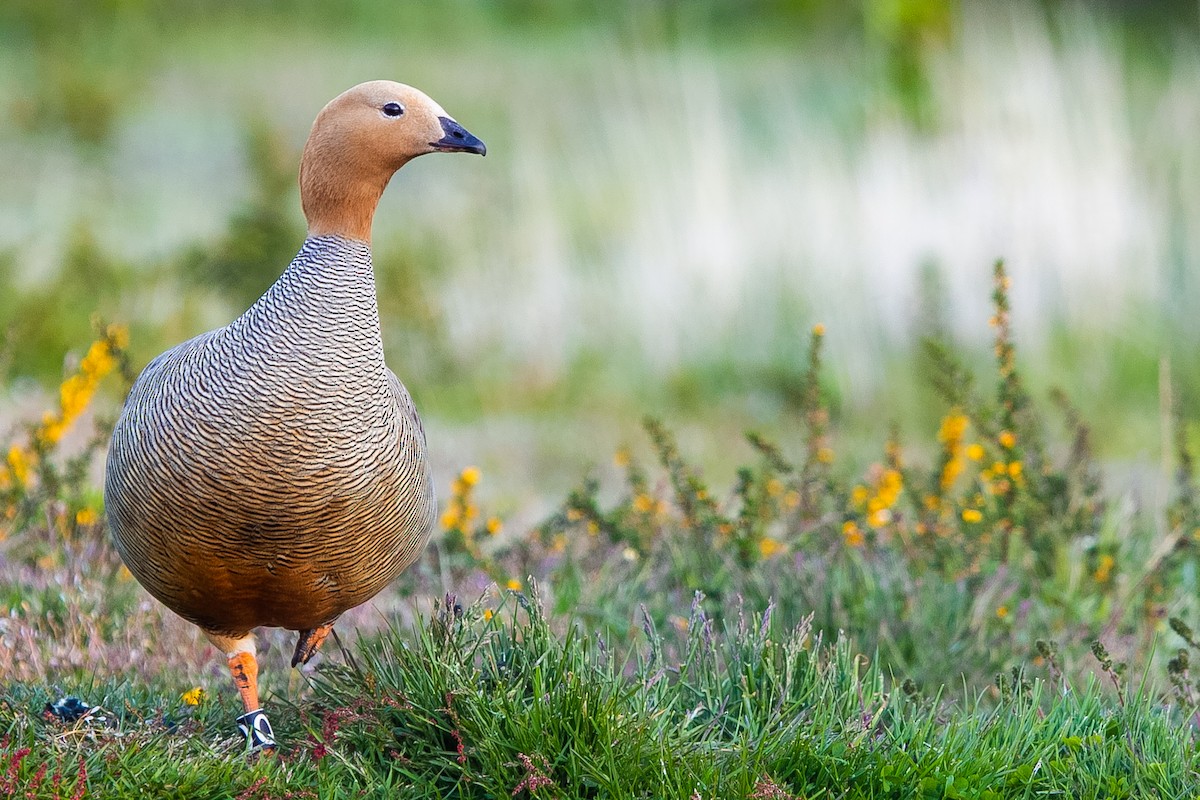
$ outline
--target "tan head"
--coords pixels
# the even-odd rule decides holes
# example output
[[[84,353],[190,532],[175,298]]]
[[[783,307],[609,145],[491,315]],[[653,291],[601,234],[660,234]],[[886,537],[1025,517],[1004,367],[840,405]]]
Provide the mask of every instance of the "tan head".
[[[412,86],[381,80],[359,84],[330,101],[318,114],[303,153],[300,169],[300,194],[310,236],[333,234],[369,242],[373,215],[379,199],[393,174],[412,158],[431,152],[467,152],[485,155],[485,144],[461,127],[433,100]]]

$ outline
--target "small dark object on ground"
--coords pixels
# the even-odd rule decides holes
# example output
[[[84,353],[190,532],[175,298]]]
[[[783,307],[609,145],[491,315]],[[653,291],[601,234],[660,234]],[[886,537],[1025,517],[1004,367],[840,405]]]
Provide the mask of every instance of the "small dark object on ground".
[[[104,722],[107,718],[102,714],[95,713],[103,710],[98,707],[90,706],[79,698],[72,696],[66,696],[52,703],[46,703],[43,714],[48,719],[52,717],[67,723],[75,722],[85,717],[92,716],[97,722]]]

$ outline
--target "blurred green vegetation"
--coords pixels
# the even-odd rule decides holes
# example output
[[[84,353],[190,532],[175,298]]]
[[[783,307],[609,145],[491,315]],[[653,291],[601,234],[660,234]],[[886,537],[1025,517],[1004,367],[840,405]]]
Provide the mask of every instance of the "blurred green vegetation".
[[[812,0],[593,3],[526,0],[455,0],[437,7],[368,0],[257,3],[126,0],[87,2],[17,0],[0,7],[0,35],[8,74],[0,83],[0,100],[10,112],[8,140],[36,151],[65,149],[98,170],[116,170],[127,156],[124,139],[148,98],[170,97],[183,113],[192,102],[187,92],[154,90],[174,70],[215,70],[203,80],[219,85],[230,48],[262,38],[265,63],[292,57],[279,38],[353,56],[358,46],[390,48],[426,63],[441,49],[449,62],[427,66],[430,75],[454,68],[454,82],[469,83],[480,62],[462,55],[476,48],[523,53],[533,42],[549,63],[581,71],[569,54],[615,46],[635,58],[666,52],[709,54],[718,73],[750,60],[786,59],[785,83],[807,115],[829,117],[852,138],[889,102],[918,134],[933,135],[947,120],[932,82],[962,31],[963,6],[956,0]],[[464,308],[452,281],[475,276],[446,274],[438,265],[471,260],[490,266],[492,249],[484,231],[463,258],[455,229],[426,226],[424,218],[378,239],[375,251],[388,352],[427,406],[451,418],[474,418],[481,413],[613,408],[617,412],[676,412],[699,418],[730,405],[741,418],[770,419],[796,407],[803,378],[804,329],[827,316],[821,297],[805,287],[762,316],[778,320],[764,337],[756,319],[732,330],[727,345],[665,363],[642,357],[635,328],[613,313],[614,337],[598,327],[595,340],[572,345],[549,367],[502,336],[476,335],[470,351],[462,349]],[[4,343],[1,378],[32,377],[48,385],[61,377],[63,353],[85,338],[95,316],[131,324],[133,362],[138,365],[172,342],[231,318],[261,293],[296,251],[304,230],[296,205],[294,176],[303,121],[243,102],[230,111],[240,162],[221,178],[242,188],[204,235],[132,256],[103,227],[104,193],[68,226],[53,263],[46,264],[46,246],[17,237],[0,255],[0,325]],[[1028,380],[1038,394],[1063,381],[1085,384],[1085,409],[1105,420],[1130,416],[1100,447],[1129,454],[1156,428],[1158,373],[1169,361],[1179,403],[1190,409],[1200,394],[1200,324],[1191,312],[1197,289],[1186,241],[1191,224],[1185,198],[1176,213],[1177,241],[1164,253],[1162,303],[1085,332],[1053,319],[1039,332]],[[870,416],[926,427],[937,422],[929,393],[908,376],[911,355],[923,335],[942,332],[975,367],[989,359],[984,341],[956,336],[953,320],[926,325],[963,298],[942,286],[912,305],[913,332],[906,341],[880,331],[846,331],[831,323],[831,339],[876,354],[878,378],[857,389],[836,364],[828,386],[837,420],[844,402]],[[1159,85],[1197,33],[1193,3],[1081,2],[1069,13],[1050,0],[1035,5],[1055,40],[1071,39],[1080,20],[1093,20],[1112,48],[1125,52],[1128,86]],[[562,182],[613,201],[569,203],[551,196],[524,218],[552,209],[560,216],[535,221],[571,239],[561,253],[581,259],[554,268],[581,278],[577,292],[596,297],[587,277],[627,233],[619,190],[595,186],[564,164],[535,167],[563,171]],[[475,116],[490,124],[501,146],[519,135],[496,98],[493,108],[476,100]],[[472,209],[512,206],[514,199],[492,185]],[[529,165],[489,160],[486,169],[511,169],[516,192]],[[738,97],[748,128],[764,109]],[[536,249],[537,232],[508,248],[519,255]],[[835,75],[842,60],[862,62],[862,74]],[[1162,177],[1187,196],[1184,173]],[[967,267],[956,264],[927,268],[930,276]],[[549,327],[535,342],[552,345],[559,336]],[[603,318],[609,311],[592,307],[577,314]],[[597,207],[611,208],[611,218],[597,218]],[[779,296],[771,286],[761,286],[762,297]],[[575,135],[564,117],[561,138]],[[1079,365],[1102,364],[1093,376]],[[271,80],[266,70],[246,80]]]

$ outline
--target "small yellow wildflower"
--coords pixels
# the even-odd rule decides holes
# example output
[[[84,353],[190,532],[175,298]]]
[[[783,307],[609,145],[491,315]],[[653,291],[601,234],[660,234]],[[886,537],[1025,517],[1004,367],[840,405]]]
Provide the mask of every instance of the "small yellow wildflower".
[[[522,591],[522,584],[519,580],[515,579],[509,579],[506,583],[506,588],[511,591]]]
[[[197,706],[205,699],[206,693],[202,687],[195,687],[182,694],[181,699],[184,704],[192,706]]]
[[[970,523],[977,523],[981,521],[983,517],[981,510],[971,508],[963,509],[961,516],[964,521]]]
[[[953,410],[943,418],[938,435],[938,440],[946,444],[948,448],[952,445],[956,446],[960,443],[969,423],[969,417],[957,410]]]
[[[819,462],[826,465],[834,463],[835,455],[833,449],[829,447],[822,447],[817,450],[816,458]]]
[[[551,551],[557,553],[565,551],[567,540],[566,534],[559,533],[554,536],[551,543]]]
[[[98,515],[96,511],[90,508],[85,507],[77,512],[75,518],[76,524],[82,526],[88,526],[96,524],[98,520]]]
[[[1104,554],[1098,560],[1097,568],[1093,574],[1094,580],[1098,583],[1105,583],[1110,579],[1112,570],[1115,564],[1115,559],[1112,555]]]
[[[461,481],[468,487],[472,487],[478,483],[481,477],[481,472],[478,467],[472,466],[465,467],[459,476]]]
[[[1012,479],[1019,479],[1022,473],[1023,466],[1020,461],[1014,461],[1008,464],[1007,472]]]
[[[984,456],[985,452],[983,446],[978,443],[972,443],[966,447],[966,454],[969,459],[973,461],[980,461]]]
[[[890,507],[895,504],[903,488],[903,480],[902,475],[897,469],[886,469],[879,480],[878,497],[884,507]]]
[[[596,536],[599,532],[599,524],[594,520],[588,520],[586,524],[586,531],[589,536]]]
[[[823,337],[826,332],[826,326],[822,323],[816,323],[812,329],[812,335],[819,337]]]
[[[997,618],[1002,619],[1008,618],[1009,612],[1009,608],[1005,605],[1000,605],[996,610],[996,614]]]
[[[488,534],[493,536],[499,533],[503,529],[503,524],[499,518],[491,515],[487,520],[485,524],[485,529]]]
[[[485,621],[490,621],[494,616],[494,611],[489,608],[488,609],[484,609],[483,613],[483,617]]]
[[[9,469],[13,478],[21,485],[27,485],[30,471],[30,461],[32,460],[29,454],[18,446],[14,445],[8,450],[7,459]]]
[[[865,537],[863,532],[853,520],[849,520],[843,523],[842,530],[845,544],[850,547],[861,547],[865,542]]]
[[[963,470],[963,461],[957,457],[953,457],[946,462],[940,477],[940,484],[943,490],[949,490]]]
[[[578,508],[569,508],[566,513],[566,517],[569,522],[578,522],[583,518],[583,514]]]
[[[776,497],[782,494],[784,490],[784,485],[782,481],[777,478],[771,478],[766,485],[767,494],[773,497]]]
[[[868,517],[868,522],[872,527],[879,528],[884,526],[891,522],[893,517],[889,508],[880,508],[870,513]]]
[[[800,493],[793,489],[785,493],[783,500],[785,507],[789,509],[795,509],[800,505],[801,499]]]
[[[1016,436],[1010,431],[1006,430],[999,433],[997,440],[1001,446],[1007,449],[1011,449],[1015,447],[1016,441]]]
[[[776,539],[769,537],[763,537],[759,543],[760,552],[763,558],[769,558],[784,550],[784,546]]]
[[[653,510],[655,504],[653,498],[644,493],[639,493],[634,499],[633,503],[635,510],[641,513],[648,513]]]
[[[444,530],[451,530],[458,527],[460,520],[460,516],[457,510],[452,507],[443,512],[440,518],[440,524]]]
[[[614,464],[619,468],[626,468],[630,463],[630,454],[628,450],[624,448],[621,448],[616,451],[613,458]]]
[[[859,506],[863,506],[866,502],[869,496],[869,492],[866,486],[860,485],[856,485],[851,492],[851,500],[854,505]]]

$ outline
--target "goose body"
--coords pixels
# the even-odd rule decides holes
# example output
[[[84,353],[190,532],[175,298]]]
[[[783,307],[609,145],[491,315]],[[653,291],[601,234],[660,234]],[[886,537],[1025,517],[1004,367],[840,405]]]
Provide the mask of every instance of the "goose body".
[[[384,362],[369,247],[365,243],[329,236],[309,239],[280,280],[236,322],[176,346],[151,362],[135,384],[111,445],[106,491],[115,544],[133,574],[159,601],[206,631],[239,637],[257,626],[275,626],[301,631],[319,627],[374,596],[417,557],[431,530],[435,505],[424,434],[408,393]]]
[[[115,545],[132,574],[156,599],[201,629],[226,655],[248,713],[238,721],[254,746],[273,746],[270,727],[258,704],[253,628],[272,625],[301,632],[293,664],[311,657],[340,614],[372,598],[418,557],[429,537],[436,511],[424,432],[409,392],[385,364],[369,239],[375,205],[393,173],[414,156],[439,151],[484,153],[483,146],[421,92],[401,84],[375,80],[340,95],[318,115],[301,164],[301,192],[310,235],[277,282],[233,323],[176,345],[150,362],[134,384],[111,438],[105,482],[106,510]]]

